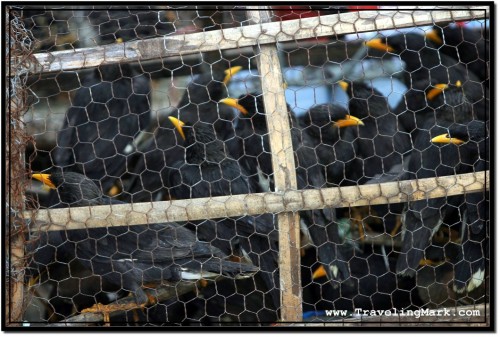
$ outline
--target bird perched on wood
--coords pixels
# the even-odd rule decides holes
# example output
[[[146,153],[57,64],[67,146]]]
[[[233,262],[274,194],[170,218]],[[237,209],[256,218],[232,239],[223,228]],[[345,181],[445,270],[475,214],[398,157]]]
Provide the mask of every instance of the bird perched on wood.
[[[484,169],[488,159],[486,148],[487,136],[485,122],[474,120],[464,125],[456,124],[449,122],[442,122],[437,126],[432,120],[426,127],[429,132],[421,132],[415,143],[415,148],[410,159],[408,170],[405,179],[425,178],[474,172],[475,168]],[[467,225],[462,232],[465,238],[469,235],[474,234],[483,235],[482,239],[474,238],[480,243],[484,242],[484,227],[485,214],[484,209],[479,210],[477,204],[466,207],[466,200],[472,198],[462,195],[458,195],[425,200],[418,200],[409,202],[403,216],[403,240],[401,254],[398,260],[396,271],[402,275],[413,276],[433,235],[440,227],[442,223],[448,223],[450,218],[456,216],[459,211],[464,225],[474,219],[482,219],[482,221],[473,221],[476,225],[472,227],[473,231],[469,231],[471,226]],[[467,248],[469,252],[465,252],[466,247],[472,245],[471,240],[465,240],[463,244],[464,254],[462,265],[467,267],[458,268],[455,275],[458,285],[462,290],[464,282],[469,282],[471,276],[480,270],[484,270],[484,262],[475,264],[476,268],[469,267],[479,251],[473,248],[474,254]],[[470,218],[464,214],[470,207]],[[475,280],[472,284],[477,284]]]
[[[66,171],[80,172],[100,186],[106,193],[114,194],[112,188],[115,183],[127,170],[127,155],[124,150],[129,143],[149,124],[151,119],[150,102],[151,89],[149,76],[139,72],[128,64],[111,64],[98,67],[82,80],[82,85],[76,92],[71,106],[67,111],[62,128],[57,134],[57,145],[51,154],[54,166]]]
[[[145,225],[79,229],[66,231],[67,238],[75,243],[76,257],[83,266],[90,269],[104,280],[117,285],[135,295],[137,304],[141,306],[152,304],[143,288],[147,285],[155,287],[165,283],[174,284],[183,280],[196,280],[207,278],[229,277],[233,278],[244,277],[254,274],[257,270],[253,266],[226,260],[228,256],[206,242],[198,241],[194,233],[175,223],[162,223]],[[63,202],[70,206],[87,206],[122,203],[105,196],[94,182],[81,174],[73,172],[47,174],[32,174],[33,178],[41,181],[49,187],[56,190]],[[123,307],[110,305],[109,307],[98,306],[97,311],[127,310]]]
[[[197,122],[192,125],[181,121],[173,117],[169,117],[184,140],[185,155],[174,164],[174,169],[170,172],[169,183],[173,197],[177,199],[184,199],[244,194],[258,192],[249,180],[244,168],[239,165],[237,161],[227,156],[224,147],[224,143],[217,137],[213,125],[202,122]],[[245,216],[233,219],[228,218],[212,221],[205,221],[194,224],[198,238],[209,241],[225,253],[249,258],[255,266],[260,267],[260,274],[273,300],[275,310],[280,306],[278,269],[278,240],[274,216],[270,214],[265,214],[258,216]]]

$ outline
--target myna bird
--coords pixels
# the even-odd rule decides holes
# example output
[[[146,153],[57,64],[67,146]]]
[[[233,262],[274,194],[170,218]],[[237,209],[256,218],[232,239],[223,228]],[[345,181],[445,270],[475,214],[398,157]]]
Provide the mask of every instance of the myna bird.
[[[469,193],[464,196],[463,216],[461,234],[461,251],[455,259],[455,267],[454,290],[459,293],[470,292],[481,285],[485,279],[485,259],[489,256],[488,251],[489,243],[488,232],[489,196],[485,191],[478,193]],[[467,155],[461,160],[468,164],[469,171],[479,172],[488,170],[489,166],[486,144],[488,140],[486,125],[480,121],[472,121],[467,126],[461,125],[453,125],[448,132],[437,136],[432,139],[432,143],[465,147],[469,152],[460,151],[460,155]]]
[[[95,182],[107,194],[116,182],[127,170],[127,155],[124,150],[127,146],[150,122],[151,118],[150,114],[151,92],[150,79],[148,75],[139,73],[129,64],[114,64],[112,65],[102,65],[93,70],[91,74],[83,79],[82,85],[76,92],[71,105],[66,114],[62,128],[57,134],[57,145],[51,154],[54,166],[62,170],[79,172]]]
[[[488,102],[484,95],[483,87],[480,83],[469,82],[466,87],[460,79],[454,83],[439,83],[434,80],[430,83],[425,79],[414,83],[414,87],[406,92],[401,102],[393,111],[398,117],[399,124],[404,131],[410,134],[413,140],[417,137],[419,132],[425,132],[424,126],[430,120],[439,121],[437,120],[461,123],[466,123],[473,119],[485,120],[489,119]],[[447,108],[443,108],[446,104]]]
[[[435,25],[432,30],[428,32],[425,36],[439,47],[441,53],[445,54],[463,63],[467,69],[475,74],[485,86],[488,86],[489,78],[488,72],[489,54],[489,29],[474,28],[461,25],[448,25],[443,27]]]
[[[185,154],[174,164],[175,168],[171,171],[168,182],[173,197],[177,199],[185,199],[209,197],[244,194],[256,192],[248,178],[248,173],[241,167],[237,161],[227,156],[224,148],[224,144],[216,135],[213,125],[202,122],[197,122],[193,125],[181,121],[171,116],[170,119],[184,139],[184,146]],[[278,240],[274,217],[271,213],[258,216],[246,216],[205,221],[201,221],[195,224],[195,230],[199,239],[208,240],[225,253],[244,257],[251,260],[254,265],[259,267],[261,276],[273,300],[273,311],[280,307],[278,268]]]
[[[124,290],[133,293],[139,306],[144,306],[151,303],[143,287],[155,287],[165,283],[174,284],[183,280],[197,280],[205,278],[231,277],[232,278],[243,277],[254,274],[257,270],[251,265],[228,261],[227,255],[208,243],[198,240],[193,232],[175,223],[164,223],[134,226],[124,226],[71,230],[66,231],[67,239],[74,242],[76,257],[83,266],[90,269],[104,280],[119,286]],[[62,201],[69,206],[84,206],[122,203],[105,196],[93,181],[78,173],[72,172],[47,174],[33,174],[33,178],[41,181],[49,187],[56,190]],[[133,309],[131,308],[99,306],[95,311],[109,311]]]
[[[236,120],[235,131],[235,138],[227,142],[228,150],[231,156],[236,159],[245,170],[249,173],[252,184],[259,186],[262,191],[267,191],[274,190],[274,182],[272,176],[273,170],[269,142],[268,131],[262,95],[257,93],[252,93],[240,96],[238,99],[232,98],[225,98],[219,102],[228,106],[237,109],[239,113]]]
[[[349,287],[342,284],[337,290],[325,286],[325,281],[326,274],[323,268],[317,269],[311,277],[306,277],[311,274],[307,272],[309,268],[304,268],[303,286],[304,310],[334,309],[351,311],[358,307],[364,310],[385,310],[393,308],[403,308],[418,307],[422,305],[416,293],[415,280],[409,278],[399,279],[394,271],[396,260],[393,253],[388,255],[384,247],[369,246],[362,252],[357,250],[349,262],[350,277],[354,282],[354,287]]]
[[[336,187],[346,185],[355,184],[357,180],[362,174],[362,160],[357,155],[358,150],[355,143],[358,130],[364,127],[364,122],[355,115],[351,115],[344,107],[332,104],[321,104],[312,107],[303,115],[296,118],[298,130],[297,134],[298,144],[302,144],[305,148],[313,150],[310,155],[313,156],[311,163],[319,164],[327,181],[327,185]]]
[[[347,92],[349,99],[348,107],[349,113],[363,120],[364,126],[357,129],[349,129],[348,131],[352,133],[357,132],[357,137],[355,141],[355,147],[357,150],[357,157],[362,159],[362,165],[361,174],[356,181],[358,183],[363,183],[376,176],[386,174],[395,166],[402,165],[404,156],[408,154],[411,150],[411,139],[409,134],[403,130],[396,115],[390,110],[387,98],[375,88],[367,85],[366,83],[359,81],[341,81],[340,85]]]
[[[405,64],[403,75],[405,84],[408,88],[412,88],[414,83],[421,80],[426,79],[430,82],[434,79],[440,83],[454,83],[459,80],[465,82],[470,81],[481,83],[480,79],[472,71],[468,71],[464,64],[445,54],[441,53],[439,47],[425,37],[425,35],[411,32],[403,34],[399,33],[391,36],[373,39],[366,42],[367,47],[383,51],[389,55],[393,55],[400,58]]]
[[[342,227],[337,219],[336,210],[332,208],[324,208],[324,209],[301,211],[299,213],[302,229],[311,240],[317,251],[318,260],[324,267],[332,286],[335,288],[342,284],[346,286],[350,286],[349,276],[350,274],[348,262],[356,247],[348,241]],[[324,171],[324,166],[319,163],[315,148],[317,141],[311,137],[308,133],[300,129],[299,124],[295,118],[292,118],[292,141],[295,154],[295,159],[297,182],[298,189],[314,189],[323,188],[328,186],[327,180]],[[344,122],[350,125],[356,125],[360,120],[347,118],[344,114],[341,124]],[[332,127],[331,124],[326,127]]]
[[[438,126],[432,121],[424,128],[430,132],[421,132],[415,143],[415,148],[410,159],[406,179],[426,178],[474,172],[474,168],[483,161],[487,160],[486,145],[486,127],[484,122],[474,120],[465,125],[442,122]],[[396,271],[400,274],[410,276],[414,275],[434,233],[438,231],[442,223],[450,223],[449,219],[457,216],[458,211],[462,216],[462,220],[465,224],[467,220],[463,215],[466,203],[464,195],[457,195],[409,202],[402,218],[403,236],[401,254],[398,260]],[[476,226],[475,233],[480,232]],[[459,274],[459,279],[464,279]]]
[[[223,140],[228,138],[232,138],[232,123],[235,116],[232,110],[223,104],[218,104],[221,99],[228,97],[227,86],[232,77],[239,72],[242,68],[241,66],[235,66],[222,71],[217,71],[200,74],[194,77],[188,85],[184,94],[180,101],[177,105],[177,109],[169,115],[179,119],[186,123],[194,124],[198,121],[209,123],[214,125],[218,137]]]
[[[146,130],[135,141],[135,150],[129,161],[131,169],[129,179],[125,181],[124,192],[130,196],[132,201],[154,201],[170,199],[167,183],[169,171],[178,158],[183,155],[182,140],[172,124],[165,118],[159,118],[151,123]],[[181,119],[193,122],[200,120],[214,125],[217,135],[221,139],[231,138],[234,133],[233,124],[234,114],[232,110],[226,106],[218,103],[220,99],[227,96],[227,86],[230,80],[242,68],[238,66],[229,68],[224,71],[209,73],[205,73],[195,76],[188,85],[177,107],[170,115]]]

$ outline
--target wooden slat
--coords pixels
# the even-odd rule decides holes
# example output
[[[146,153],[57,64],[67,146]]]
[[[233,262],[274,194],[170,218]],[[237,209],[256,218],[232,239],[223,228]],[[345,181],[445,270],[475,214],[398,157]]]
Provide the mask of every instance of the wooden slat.
[[[55,230],[88,228],[182,221],[197,220],[269,213],[294,212],[301,210],[320,209],[328,207],[349,207],[406,202],[406,201],[457,195],[482,191],[489,188],[489,171],[459,175],[379,184],[343,187],[339,188],[327,188],[319,190],[293,190],[282,192],[273,192],[183,200],[163,201],[155,202],[96,206],[46,210],[26,211],[23,214],[25,218],[47,223],[39,229],[44,230]]]
[[[284,82],[276,43],[254,46],[257,57],[257,66],[260,74],[267,124],[269,132],[269,141],[272,160],[275,191],[279,192],[297,189],[297,183],[291,132],[290,117],[285,97]],[[284,212],[278,214],[279,248],[279,262],[281,297],[280,320],[286,322],[300,321],[302,317],[302,298],[300,278],[300,225],[298,212]],[[260,25],[271,21],[271,15],[266,6],[258,6],[246,11],[251,22],[257,23],[257,30],[261,30]]]
[[[464,20],[481,19],[489,17],[489,6],[475,6],[470,9],[442,10],[393,10],[353,12],[277,22],[264,23],[260,25],[254,25],[181,35],[176,35],[89,48],[81,48],[73,50],[33,54],[34,58],[38,61],[39,65],[29,68],[31,73],[66,71],[92,67],[107,63],[126,62],[139,62],[153,59],[206,52],[216,50],[224,50],[278,42],[293,41],[315,37],[332,36],[373,31],[426,25]]]
[[[4,132],[7,136],[7,143],[4,169],[6,169],[5,184],[6,197],[4,207],[8,213],[2,218],[4,222],[7,218],[8,223],[4,223],[6,236],[3,242],[6,256],[7,268],[9,274],[7,278],[8,286],[3,290],[6,297],[4,316],[6,325],[13,326],[20,324],[23,314],[25,294],[24,280],[26,264],[24,252],[25,245],[24,232],[26,228],[22,220],[16,217],[16,213],[25,210],[24,192],[26,188],[25,170],[26,166],[25,157],[25,149],[28,142],[25,131],[24,115],[28,108],[27,103],[27,87],[19,70],[25,63],[20,62],[9,62],[7,57],[4,62],[6,72],[12,77],[3,77],[4,85],[9,88],[4,94],[7,99],[4,102],[5,115],[6,120]],[[7,34],[8,55],[22,55],[29,52],[28,48],[20,41],[27,36],[20,24],[21,18],[11,11],[4,13],[4,19],[9,20],[5,25]],[[17,61],[21,59],[20,57],[12,57]]]

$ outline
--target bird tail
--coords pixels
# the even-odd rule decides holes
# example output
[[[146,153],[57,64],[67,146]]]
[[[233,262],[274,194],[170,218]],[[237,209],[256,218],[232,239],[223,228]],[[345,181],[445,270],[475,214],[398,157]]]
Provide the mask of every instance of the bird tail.
[[[274,309],[279,309],[281,301],[280,294],[280,286],[278,266],[278,243],[264,235],[254,233],[246,240],[242,240],[241,247],[244,256],[248,256],[251,260],[253,264],[259,267],[260,271],[258,274],[262,279],[272,299]]]
[[[317,248],[318,256],[319,260],[325,268],[327,274],[333,286],[337,288],[342,281],[347,280],[350,276],[348,260],[348,250],[353,251],[347,242],[346,244],[340,233],[338,223],[335,222],[333,215],[328,219],[323,212],[328,212],[328,210],[316,210],[311,212],[303,212],[301,216],[306,219],[310,236],[314,244]]]
[[[424,256],[425,249],[429,246],[429,242],[433,234],[431,229],[423,225],[422,216],[420,213],[409,209],[404,215],[402,219],[403,225],[403,239],[401,253],[397,260],[396,269],[396,273],[401,275],[410,277],[414,276],[421,260]]]
[[[464,215],[462,233],[462,241],[461,250],[458,256],[459,261],[455,264],[455,278],[453,288],[458,293],[469,292],[482,285],[485,278],[485,258],[487,251],[486,230],[486,222],[478,225],[478,222],[483,222],[479,218],[476,206],[468,203]]]
[[[469,292],[482,285],[485,279],[485,260],[481,243],[473,240],[467,240],[462,245],[463,252],[462,250],[463,257],[455,266],[455,278],[453,286],[454,290],[458,293],[464,293],[465,291]]]
[[[191,261],[181,266],[181,278],[187,280],[205,278],[214,279],[222,276],[236,279],[252,277],[259,269],[254,266],[249,264],[230,261],[214,257],[208,259],[200,261]]]

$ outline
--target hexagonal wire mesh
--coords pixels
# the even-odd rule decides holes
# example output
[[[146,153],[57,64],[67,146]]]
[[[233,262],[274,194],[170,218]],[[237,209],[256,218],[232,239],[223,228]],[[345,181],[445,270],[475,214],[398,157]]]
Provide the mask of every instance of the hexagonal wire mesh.
[[[11,18],[21,19],[33,42],[32,55],[38,63],[23,87],[31,99],[23,117],[27,134],[34,138],[26,144],[26,167],[29,173],[25,207],[24,298],[11,301],[24,304],[20,320],[32,325],[78,324],[143,325],[267,325],[279,322],[316,321],[344,325],[364,319],[382,321],[412,313],[409,323],[423,310],[473,305],[474,310],[482,308],[478,317],[457,317],[456,322],[485,322],[489,297],[489,137],[489,34],[488,8],[416,9],[339,7],[277,6],[268,9],[221,6],[174,7],[154,6],[107,8],[21,6],[11,9]],[[391,310],[374,318],[362,310]]]

